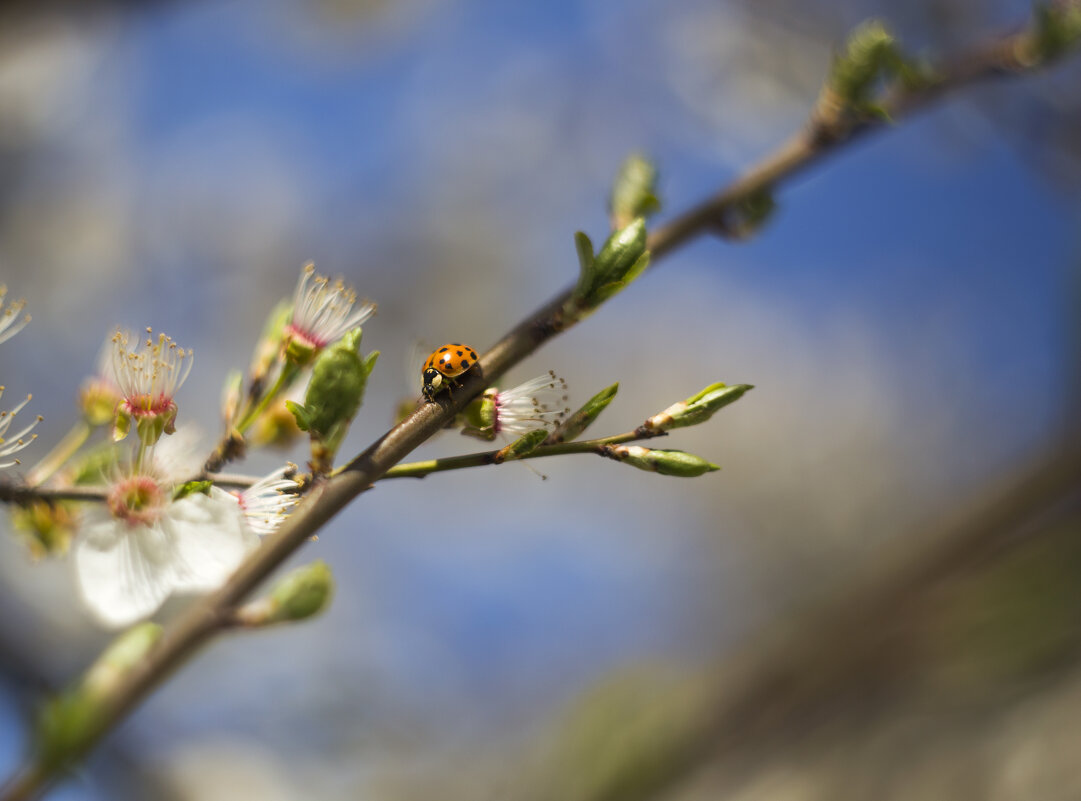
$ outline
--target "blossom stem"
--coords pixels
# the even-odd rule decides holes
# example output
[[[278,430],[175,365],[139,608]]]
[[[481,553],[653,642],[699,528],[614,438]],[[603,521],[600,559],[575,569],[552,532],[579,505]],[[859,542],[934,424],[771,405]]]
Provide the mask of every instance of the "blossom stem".
[[[495,458],[500,449],[478,453],[398,464],[387,471],[380,480],[396,478],[422,478],[432,473],[497,464],[501,462]],[[640,429],[623,434],[602,438],[541,446],[522,456],[508,461],[574,454],[590,453],[601,455],[604,446],[628,443],[658,436],[663,434]]]
[[[298,366],[287,361],[283,365],[274,384],[244,416],[235,429],[242,434],[251,426],[281,392],[290,386],[300,371]]]
[[[65,435],[49,453],[45,456],[29,471],[26,481],[30,487],[38,486],[48,479],[76,453],[88,439],[92,429],[89,423],[84,420],[79,420]]]

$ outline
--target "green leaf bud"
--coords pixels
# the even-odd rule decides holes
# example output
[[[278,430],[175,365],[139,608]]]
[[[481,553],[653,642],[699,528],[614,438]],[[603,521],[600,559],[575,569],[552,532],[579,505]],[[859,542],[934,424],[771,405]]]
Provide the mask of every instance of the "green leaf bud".
[[[581,233],[576,235],[576,246],[578,251],[580,266],[579,280],[572,297],[572,307],[566,311],[581,317],[583,312],[590,311],[628,285],[649,265],[649,254],[646,250],[647,238],[645,220],[639,217],[625,227],[611,235],[595,257],[590,253],[591,247],[588,237]]]
[[[534,451],[544,442],[548,435],[547,429],[541,428],[527,433],[512,443],[499,450],[493,458],[493,463],[500,464],[509,459],[511,460],[520,458]]]
[[[1043,2],[1035,5],[1033,24],[1029,41],[1023,44],[1023,50],[1018,55],[1019,60],[1026,66],[1053,61],[1062,57],[1081,44],[1081,4],[1074,2]]]
[[[331,570],[326,562],[320,560],[291,571],[278,582],[270,596],[276,608],[276,613],[270,622],[302,620],[318,614],[327,607],[333,593],[334,583]]]
[[[708,472],[719,470],[719,466],[711,463],[695,455],[676,450],[664,450],[652,449],[634,445],[604,446],[603,455],[646,471],[679,477],[696,477]]]
[[[607,407],[618,392],[619,384],[615,383],[595,395],[578,410],[566,419],[547,439],[547,444],[552,444],[576,440],[588,428]]]
[[[249,627],[259,627],[276,623],[304,620],[318,614],[328,607],[334,588],[333,573],[325,561],[319,560],[290,571],[278,581],[269,595],[245,605],[238,610],[236,616],[237,623]]]
[[[710,419],[716,411],[736,401],[752,388],[752,385],[741,384],[729,386],[723,383],[714,383],[692,396],[669,407],[645,421],[643,428],[651,432],[660,433],[675,428],[697,425]]]
[[[653,164],[640,154],[632,154],[623,163],[614,182],[609,204],[609,210],[613,228],[622,229],[639,217],[647,217],[660,209],[661,204],[656,192],[657,171]]]
[[[843,105],[851,109],[861,111],[867,109],[881,80],[896,69],[901,61],[895,38],[881,21],[872,19],[860,24],[851,32],[843,50],[835,56],[828,82],[829,87]]]

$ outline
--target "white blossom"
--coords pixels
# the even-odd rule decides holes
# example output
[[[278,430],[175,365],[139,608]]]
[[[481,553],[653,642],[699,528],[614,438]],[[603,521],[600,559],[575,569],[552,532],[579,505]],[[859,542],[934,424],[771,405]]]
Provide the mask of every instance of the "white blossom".
[[[234,494],[247,519],[249,525],[257,534],[264,535],[272,533],[279,527],[301,498],[295,491],[297,486],[296,482],[286,476],[287,472],[295,471],[295,465],[287,465],[271,473],[243,491]]]
[[[210,591],[222,585],[260,540],[248,524],[235,498],[219,488],[210,488],[208,495],[196,491],[174,502],[171,487],[152,475],[138,474],[116,480],[108,488],[108,503],[88,508],[73,548],[73,561],[81,597],[95,618],[108,627],[120,627],[149,616],[173,593],[198,593]]]
[[[569,398],[567,383],[552,370],[544,375],[533,379],[511,389],[497,391],[494,395],[494,417],[493,434],[522,435],[538,428],[554,430],[572,410],[566,405]]]
[[[0,285],[0,343],[5,342],[19,332],[31,319],[29,314],[23,315],[21,313],[25,306],[25,301],[21,300],[8,303],[4,303],[8,291],[6,285]]]
[[[295,340],[302,346],[316,350],[322,349],[341,338],[345,333],[362,324],[376,312],[376,303],[365,299],[359,301],[355,292],[340,280],[332,282],[326,277],[315,273],[314,265],[310,263],[303,268],[295,293],[293,313],[290,323],[286,328],[286,336]]]
[[[38,436],[34,433],[28,437],[31,431],[43,418],[38,416],[21,430],[11,434],[7,433],[17,415],[33,397],[29,395],[10,411],[0,411],[0,460],[6,460],[29,445]],[[16,457],[6,461],[0,461],[0,469],[9,467],[20,463]],[[4,391],[4,387],[0,386],[0,397]]]

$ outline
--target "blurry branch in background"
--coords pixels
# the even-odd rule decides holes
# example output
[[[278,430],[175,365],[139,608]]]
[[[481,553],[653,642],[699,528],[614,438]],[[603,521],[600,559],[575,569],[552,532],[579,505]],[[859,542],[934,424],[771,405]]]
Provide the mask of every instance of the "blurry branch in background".
[[[554,759],[537,782],[545,789],[527,797],[581,801],[640,801],[664,797],[707,767],[727,766],[745,775],[814,730],[825,729],[845,747],[846,739],[867,735],[858,722],[845,729],[839,721],[875,717],[870,711],[901,703],[911,715],[920,689],[934,684],[935,659],[951,659],[950,649],[975,648],[981,661],[978,674],[971,669],[960,678],[969,694],[982,694],[1065,667],[1081,643],[1081,594],[1076,581],[1081,500],[1081,436],[1076,435],[984,487],[942,519],[897,540],[879,552],[866,571],[824,600],[766,631],[710,674],[695,681],[638,683],[624,694],[625,679],[606,682],[587,695],[557,735]],[[989,615],[998,636],[989,644],[986,632]],[[810,784],[800,798],[819,798]],[[618,709],[608,703],[613,692],[619,695]],[[945,726],[945,711],[935,724]]]
[[[446,393],[419,408],[334,475],[315,484],[295,513],[244,562],[227,584],[194,604],[159,637],[139,639],[139,659],[124,659],[122,672],[111,662],[98,672],[109,680],[91,681],[90,674],[71,691],[69,705],[52,708],[51,732],[61,732],[0,791],[2,801],[37,797],[66,770],[75,765],[156,687],[213,635],[234,624],[247,596],[341,509],[391,470],[408,453],[448,425],[489,384],[549,340],[597,308],[652,262],[705,232],[746,237],[767,219],[777,185],[860,135],[884,128],[887,120],[899,120],[953,90],[982,79],[1026,72],[1050,64],[1081,38],[1081,2],[1042,5],[1031,26],[935,65],[916,65],[908,60],[880,25],[863,26],[839,54],[806,128],[728,188],[646,236],[641,217],[616,232],[596,254],[584,234],[577,240],[581,273],[578,283],[523,320],[480,359],[481,370],[468,373],[452,397]],[[686,741],[689,749],[674,763],[686,766],[721,737],[743,737],[770,700],[811,680],[795,660],[780,673],[752,670],[749,685],[724,690],[703,736]],[[987,523],[1001,522],[979,518],[969,534],[952,532],[942,540],[957,543],[986,538]],[[672,782],[683,769],[662,771],[641,798]],[[1076,449],[1072,460],[1058,466],[1074,481],[1078,470]],[[56,714],[72,709],[71,730],[57,724]],[[612,215],[619,222],[628,207],[621,194]],[[639,195],[638,215],[648,211],[648,198]],[[867,619],[868,610],[854,609],[856,624]],[[1022,486],[1016,506],[1030,509]],[[307,599],[308,587],[299,581],[292,586]]]

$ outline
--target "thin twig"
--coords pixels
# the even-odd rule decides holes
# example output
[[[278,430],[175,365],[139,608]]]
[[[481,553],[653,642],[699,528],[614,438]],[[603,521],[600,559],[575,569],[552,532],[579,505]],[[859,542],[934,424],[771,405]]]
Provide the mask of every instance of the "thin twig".
[[[633,431],[610,437],[540,446],[524,455],[502,462],[498,457],[502,449],[400,464],[388,469],[380,480],[399,478],[423,478],[429,474],[473,467],[493,465],[522,460],[573,454],[589,454],[604,455],[605,446],[622,444],[665,435],[667,432],[655,432],[640,428]]]
[[[444,428],[464,406],[493,381],[573,323],[560,314],[572,291],[568,289],[526,318],[485,353],[479,363],[481,370],[466,377],[456,395],[423,405],[351,461],[341,473],[315,485],[282,527],[242,564],[225,586],[196,602],[167,630],[159,644],[120,683],[103,712],[103,724],[84,750],[90,749],[221,627],[236,606],[320,528],[418,446]],[[708,231],[723,231],[724,218],[738,203],[789,179],[857,137],[887,127],[876,120],[865,120],[823,135],[822,127],[814,122],[722,192],[698,204],[653,232],[648,243],[654,263],[690,240]],[[886,112],[895,121],[921,109],[951,91],[982,79],[1031,70],[1043,64],[1022,64],[1016,56],[1032,37],[1024,30],[968,52],[936,70],[938,80],[933,86],[896,92],[883,103]],[[38,797],[58,776],[39,770],[31,763],[19,773],[22,778],[0,791],[0,801]]]

